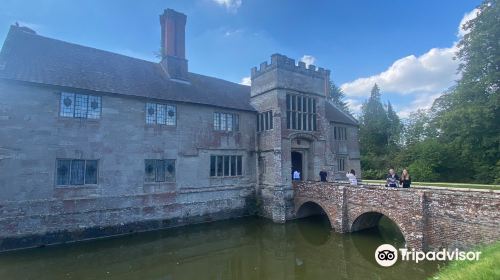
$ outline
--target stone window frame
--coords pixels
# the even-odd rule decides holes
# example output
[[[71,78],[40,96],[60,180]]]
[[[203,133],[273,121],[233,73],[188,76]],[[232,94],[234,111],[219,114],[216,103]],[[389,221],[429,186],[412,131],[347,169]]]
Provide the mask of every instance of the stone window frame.
[[[167,103],[149,102],[145,102],[145,121],[146,125],[153,125],[173,127],[177,126],[177,114],[178,116],[177,106],[174,104]],[[173,111],[173,115],[169,114]]]
[[[65,158],[56,158],[55,165],[55,183],[56,187],[72,187],[93,186],[97,186],[99,183],[100,159],[87,159]],[[60,172],[62,172],[61,168],[67,167],[65,166],[69,166],[69,168],[66,172],[68,173],[65,183],[60,181]],[[83,170],[78,174],[73,171],[74,165],[77,163],[82,163]],[[88,173],[90,172],[89,168],[96,168],[93,172],[95,174],[95,178],[91,179],[88,179]],[[73,176],[82,177],[80,178],[73,178]],[[62,174],[61,176],[66,176]]]
[[[340,172],[345,172],[347,170],[346,165],[347,160],[347,156],[342,155],[337,157],[337,171]]]
[[[257,114],[257,132],[272,130],[274,125],[273,115],[273,111],[271,110]]]
[[[347,139],[347,127],[341,126],[334,126],[334,140],[341,141],[346,141]]]
[[[234,155],[210,154],[209,175],[210,178],[224,178],[243,177],[243,155]]]
[[[316,98],[300,94],[287,93],[285,101],[286,109],[286,124],[287,129],[293,130],[304,131],[317,131],[317,124],[318,120],[317,113],[317,102]]]
[[[59,117],[68,118],[82,119],[95,120],[99,120],[102,116],[102,96],[98,95],[88,94],[83,94],[71,92],[66,92],[62,91],[64,92],[60,92],[59,111]]]
[[[213,127],[215,131],[217,131],[234,132],[239,131],[239,127],[240,121],[239,114],[234,113],[220,112],[218,111],[213,113]]]
[[[174,183],[176,180],[176,159],[144,159],[144,183]],[[153,173],[152,176],[148,176],[148,173]],[[151,166],[152,170],[149,169]]]

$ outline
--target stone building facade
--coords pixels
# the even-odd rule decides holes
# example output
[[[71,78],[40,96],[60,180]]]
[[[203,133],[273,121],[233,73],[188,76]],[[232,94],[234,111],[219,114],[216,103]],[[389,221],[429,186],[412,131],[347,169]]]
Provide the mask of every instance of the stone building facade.
[[[0,250],[90,238],[246,215],[259,214],[280,223],[293,218],[292,170],[300,171],[302,180],[319,180],[319,171],[324,170],[329,173],[329,180],[344,179],[346,170],[354,169],[360,175],[359,151],[356,120],[339,110],[326,100],[330,72],[277,54],[271,56],[271,62],[252,69],[252,87],[246,86],[190,72],[185,54],[185,35],[186,15],[167,9],[160,17],[161,28],[162,58],[159,64],[44,37],[25,27],[12,26],[2,48],[0,57]]]

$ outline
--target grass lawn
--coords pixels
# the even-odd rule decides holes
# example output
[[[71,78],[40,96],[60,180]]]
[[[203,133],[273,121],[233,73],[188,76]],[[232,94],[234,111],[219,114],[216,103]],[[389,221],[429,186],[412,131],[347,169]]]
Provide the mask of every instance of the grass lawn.
[[[497,242],[489,246],[476,248],[476,249],[470,251],[480,251],[482,252],[478,261],[454,261],[449,263],[430,279],[449,280],[472,280],[476,279],[479,280],[500,279],[500,242]]]
[[[419,186],[432,186],[441,187],[460,188],[481,189],[485,189],[500,190],[500,185],[477,184],[461,183],[450,183],[442,182],[444,183],[432,182],[412,182],[412,185]],[[381,184],[385,184],[385,180],[362,180],[362,182],[368,183]]]

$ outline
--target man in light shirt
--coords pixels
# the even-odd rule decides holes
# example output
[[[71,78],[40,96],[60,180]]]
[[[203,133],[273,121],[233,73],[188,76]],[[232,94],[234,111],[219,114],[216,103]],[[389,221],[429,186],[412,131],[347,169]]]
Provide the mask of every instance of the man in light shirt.
[[[346,174],[346,176],[348,179],[350,183],[350,185],[355,186],[357,186],[357,179],[355,175],[355,172],[352,168],[351,171]]]
[[[300,180],[300,172],[296,170],[293,172],[293,180]]]

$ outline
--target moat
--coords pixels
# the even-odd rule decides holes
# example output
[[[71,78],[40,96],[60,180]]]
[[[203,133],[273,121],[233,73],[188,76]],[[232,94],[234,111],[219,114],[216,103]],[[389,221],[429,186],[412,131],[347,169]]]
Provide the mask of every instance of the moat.
[[[403,246],[404,240],[397,227],[384,217],[378,227],[350,234],[339,234],[332,231],[326,216],[314,216],[281,224],[277,224],[265,219],[253,217],[208,223],[105,239],[17,251],[0,254],[0,279],[51,279],[139,279],[143,280],[156,279],[402,279],[425,279],[438,271],[438,262],[419,263],[399,262],[391,268],[380,267],[374,260],[374,251],[379,244],[388,243]]]

